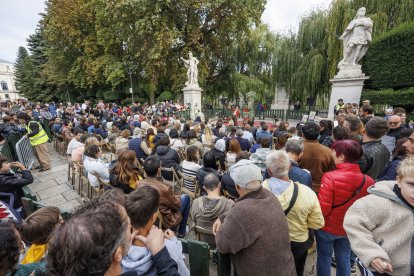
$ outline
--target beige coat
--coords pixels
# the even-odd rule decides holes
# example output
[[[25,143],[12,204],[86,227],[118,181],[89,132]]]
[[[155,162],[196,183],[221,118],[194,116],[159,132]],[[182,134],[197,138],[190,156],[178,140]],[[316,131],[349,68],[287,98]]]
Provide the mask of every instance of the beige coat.
[[[392,275],[413,275],[414,271],[412,261],[412,251],[414,231],[414,212],[400,200],[393,191],[395,181],[383,181],[377,183],[368,189],[369,195],[356,201],[349,209],[346,214],[344,221],[344,228],[346,231],[353,251],[361,260],[366,267],[373,270],[370,266],[373,259],[377,258],[381,258],[390,262],[393,267],[393,271]]]

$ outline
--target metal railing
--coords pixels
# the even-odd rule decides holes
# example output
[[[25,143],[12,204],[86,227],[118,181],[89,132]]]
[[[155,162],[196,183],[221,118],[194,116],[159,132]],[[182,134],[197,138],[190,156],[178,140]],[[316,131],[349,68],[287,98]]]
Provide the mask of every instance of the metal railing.
[[[30,142],[29,138],[25,137],[21,138],[16,144],[16,151],[19,162],[21,163],[29,170],[31,169],[34,163],[37,159],[33,148]]]

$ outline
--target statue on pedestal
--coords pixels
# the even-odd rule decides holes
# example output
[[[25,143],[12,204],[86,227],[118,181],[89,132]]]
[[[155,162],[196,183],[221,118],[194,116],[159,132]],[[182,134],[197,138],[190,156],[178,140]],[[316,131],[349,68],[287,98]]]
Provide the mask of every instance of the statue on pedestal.
[[[193,57],[192,52],[189,52],[189,59],[187,60],[183,58],[181,58],[184,62],[184,64],[187,69],[187,73],[188,81],[186,82],[186,86],[189,87],[199,87],[198,82],[198,70],[197,66],[199,62],[197,58]]]
[[[340,71],[347,67],[354,66],[358,65],[358,63],[366,53],[368,49],[368,44],[372,39],[372,34],[373,22],[369,17],[365,17],[366,11],[366,7],[361,7],[357,12],[355,19],[351,21],[347,27],[342,35],[339,39],[343,40],[343,59],[339,62],[338,67]]]

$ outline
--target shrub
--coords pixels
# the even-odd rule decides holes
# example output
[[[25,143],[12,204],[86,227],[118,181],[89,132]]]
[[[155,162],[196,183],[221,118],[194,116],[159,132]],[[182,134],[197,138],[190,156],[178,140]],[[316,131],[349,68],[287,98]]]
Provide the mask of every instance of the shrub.
[[[363,66],[363,70],[370,78],[366,83],[366,87],[370,89],[378,89],[387,88],[400,89],[414,86],[414,76],[412,73],[412,68],[414,68],[414,20],[400,25],[390,31],[385,33],[374,39],[368,50],[367,54],[362,62]],[[413,97],[409,100],[412,101]]]

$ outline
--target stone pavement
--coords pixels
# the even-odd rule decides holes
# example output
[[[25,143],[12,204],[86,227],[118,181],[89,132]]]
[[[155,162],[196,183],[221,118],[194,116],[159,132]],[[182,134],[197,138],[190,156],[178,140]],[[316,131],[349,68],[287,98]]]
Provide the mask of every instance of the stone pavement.
[[[52,169],[44,172],[39,172],[36,170],[31,171],[35,177],[35,181],[27,187],[37,196],[37,200],[43,204],[51,206],[56,206],[64,210],[69,211],[80,205],[83,201],[76,191],[73,190],[70,181],[68,183],[68,162],[66,156],[59,155],[55,150],[52,143],[48,143],[48,147],[52,165]]]

